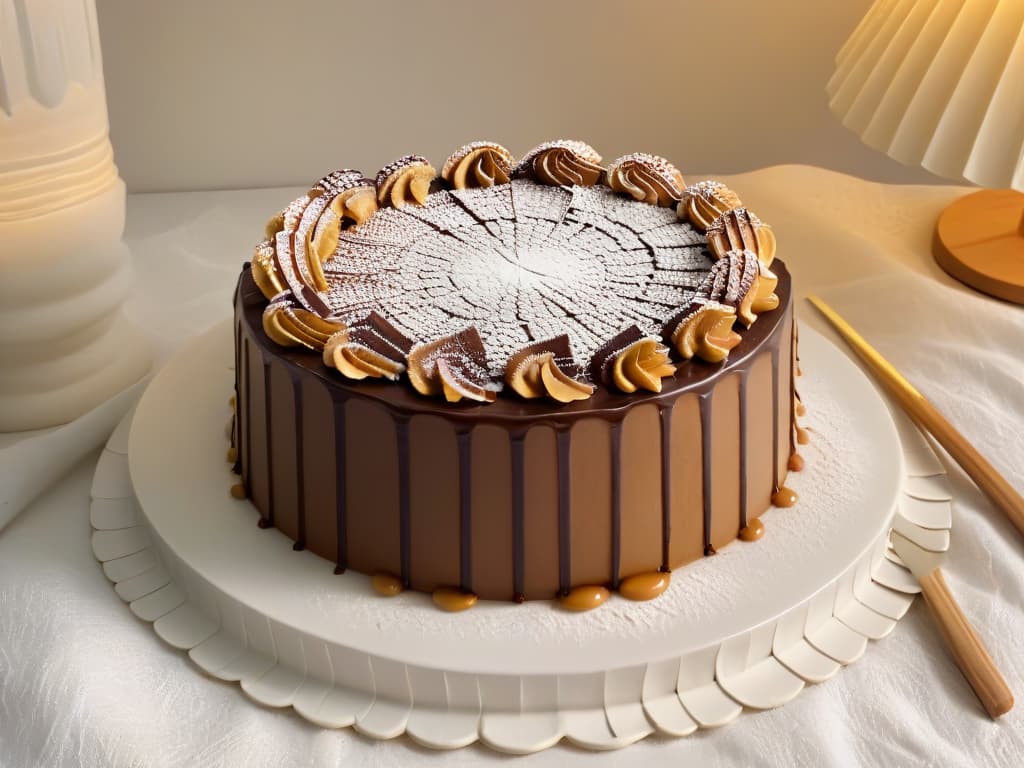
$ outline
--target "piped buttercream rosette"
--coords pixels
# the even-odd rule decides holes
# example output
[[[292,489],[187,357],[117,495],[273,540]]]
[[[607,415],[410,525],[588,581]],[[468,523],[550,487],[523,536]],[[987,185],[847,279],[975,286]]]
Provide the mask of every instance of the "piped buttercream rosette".
[[[552,185],[568,185],[591,186],[600,182],[604,174],[601,156],[589,145],[583,142],[574,140],[558,140],[539,145],[522,158],[513,171],[513,176],[530,178],[542,183]]]
[[[705,232],[718,217],[743,205],[738,195],[724,184],[710,180],[705,180],[687,187],[677,207],[677,213],[681,219],[687,220],[700,230]]]
[[[431,184],[438,174],[426,158],[416,155],[406,155],[381,169],[376,176],[377,199],[380,204],[401,208],[407,203],[422,205],[430,191]]]
[[[629,195],[636,201],[663,206],[674,206],[682,199],[685,188],[685,181],[681,172],[669,161],[661,157],[643,153],[635,153],[618,158],[610,165],[607,172],[608,184],[613,190]]]
[[[510,152],[502,146],[492,142],[480,141],[464,145],[448,158],[442,168],[442,178],[456,189],[464,189],[476,187],[488,188],[495,185],[506,184],[510,181],[514,159]]]
[[[769,268],[777,248],[772,230],[744,207],[736,193],[720,183],[706,180],[687,187],[680,171],[665,159],[645,154],[625,155],[604,169],[598,152],[582,141],[562,140],[540,144],[516,163],[506,148],[492,142],[473,142],[451,154],[439,174],[424,156],[406,155],[381,169],[373,179],[348,168],[330,173],[267,222],[266,237],[254,250],[250,273],[268,302],[263,317],[264,332],[276,343],[321,351],[325,365],[350,380],[407,378],[416,392],[452,401],[493,402],[504,387],[514,397],[569,403],[590,398],[598,387],[623,393],[660,392],[682,361],[722,362],[761,313],[777,308],[776,277]]]

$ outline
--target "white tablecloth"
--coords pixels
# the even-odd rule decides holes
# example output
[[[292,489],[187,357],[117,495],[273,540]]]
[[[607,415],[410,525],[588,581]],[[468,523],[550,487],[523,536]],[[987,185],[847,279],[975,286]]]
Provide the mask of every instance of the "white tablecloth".
[[[261,709],[235,686],[204,677],[185,655],[168,647],[116,597],[90,551],[88,509],[95,452],[0,533],[0,766],[199,766],[502,764],[508,759],[478,745],[457,752],[433,753],[407,739],[376,743],[350,730],[322,731],[291,712]],[[795,275],[797,294],[820,292],[906,374],[1019,488],[1024,491],[1024,309],[973,294],[942,273],[930,258],[930,236],[938,210],[965,190],[952,187],[899,187],[879,185],[809,167],[779,167],[728,178],[750,207],[777,230],[781,255]],[[1024,765],[1024,704],[997,723],[988,720],[941,644],[920,600],[889,638],[870,645],[865,658],[776,711],[744,715],[732,725],[679,740],[653,737],[619,752],[601,755],[562,745],[525,759],[526,764],[548,766],[713,765]],[[151,333],[159,358],[230,313],[232,286],[267,217],[298,189],[131,196],[126,237],[135,256],[138,283],[128,312]],[[1024,540],[955,466],[946,462],[955,494],[953,543],[946,571],[950,586],[978,628],[1013,690],[1024,693]],[[800,306],[803,322],[823,327],[808,306]]]

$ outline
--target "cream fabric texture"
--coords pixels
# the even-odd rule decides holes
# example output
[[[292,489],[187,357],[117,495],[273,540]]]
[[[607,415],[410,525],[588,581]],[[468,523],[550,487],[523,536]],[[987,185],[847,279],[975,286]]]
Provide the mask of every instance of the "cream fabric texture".
[[[97,453],[93,453],[0,533],[0,766],[302,766],[501,765],[509,759],[479,745],[453,752],[433,753],[404,738],[377,743],[350,730],[323,731],[290,712],[269,710],[252,703],[237,686],[206,678],[185,655],[167,646],[116,597],[89,549],[89,489]],[[778,234],[781,256],[794,274],[798,298],[813,290],[823,296],[924,392],[1022,492],[1024,489],[1024,309],[976,295],[946,276],[930,258],[930,236],[937,213],[965,188],[883,186],[811,167],[785,166],[724,178]],[[762,765],[851,766],[875,765],[1014,766],[1024,764],[1024,703],[997,723],[989,721],[943,647],[922,601],[917,601],[890,637],[870,645],[864,658],[776,711],[744,715],[727,727],[679,739],[653,737],[616,753],[591,753],[563,744],[525,760],[535,766]],[[233,283],[268,214],[288,200],[294,189],[239,192],[131,196],[126,239],[134,253],[138,284],[127,309],[151,334],[162,357],[230,312]],[[1020,699],[1024,688],[1024,540],[953,463],[945,461],[954,493],[952,546],[946,568],[947,581]],[[809,306],[799,302],[801,322],[824,329]]]

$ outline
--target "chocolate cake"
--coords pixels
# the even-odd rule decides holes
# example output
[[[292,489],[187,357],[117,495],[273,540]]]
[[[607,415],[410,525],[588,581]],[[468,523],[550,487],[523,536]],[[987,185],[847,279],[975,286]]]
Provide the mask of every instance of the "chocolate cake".
[[[420,589],[448,610],[467,607],[477,600],[559,599],[569,610],[595,607],[613,590],[633,599],[650,599],[668,587],[670,571],[740,539],[757,540],[765,530],[758,517],[773,503],[788,507],[796,498],[783,487],[793,451],[795,339],[789,274],[775,255],[775,236],[730,190],[714,181],[686,186],[680,171],[662,158],[637,153],[602,167],[600,155],[582,142],[558,141],[539,146],[517,163],[501,145],[480,141],[457,150],[437,173],[426,158],[406,155],[370,179],[355,171],[335,171],[268,222],[266,237],[242,272],[235,295],[236,405],[231,456],[242,482],[232,491],[255,505],[260,520],[337,566],[372,575],[378,592]]]

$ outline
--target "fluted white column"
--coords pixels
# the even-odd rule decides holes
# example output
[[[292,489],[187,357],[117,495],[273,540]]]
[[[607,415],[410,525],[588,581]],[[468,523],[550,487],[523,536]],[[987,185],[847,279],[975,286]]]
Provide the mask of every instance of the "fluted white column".
[[[125,210],[125,187],[118,175],[110,145],[95,0],[0,0],[0,432],[36,429],[68,422],[145,375],[150,363],[146,342],[123,318],[120,310],[131,284],[129,252],[122,242]]]

